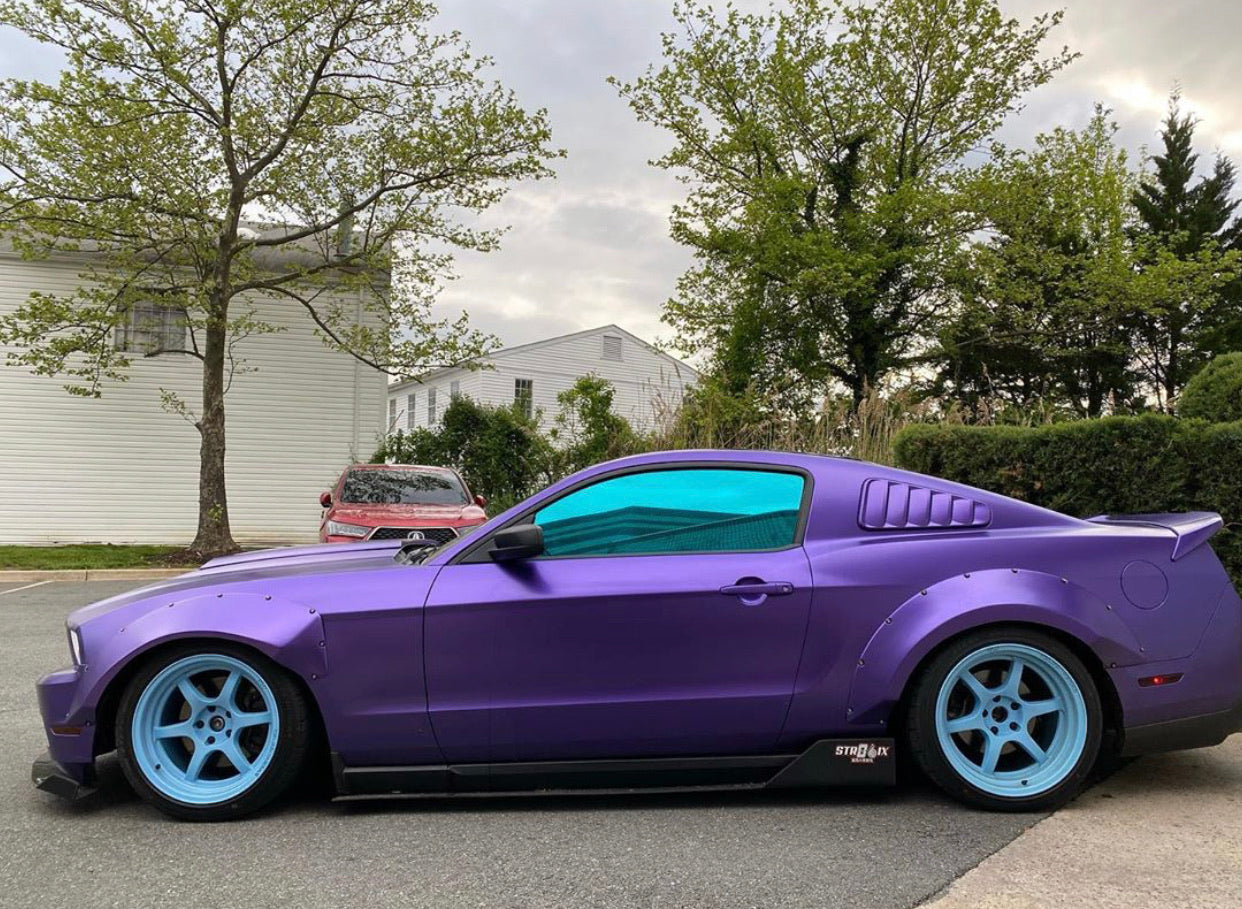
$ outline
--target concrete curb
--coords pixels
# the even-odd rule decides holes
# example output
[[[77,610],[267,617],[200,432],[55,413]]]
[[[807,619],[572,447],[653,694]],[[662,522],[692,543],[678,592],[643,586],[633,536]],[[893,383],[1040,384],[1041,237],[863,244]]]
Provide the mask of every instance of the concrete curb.
[[[1229,907],[1242,906],[1242,757],[1242,735],[1235,735],[1218,747],[1148,756],[1131,764],[1060,811],[1039,822],[924,904],[922,909],[1079,909],[1084,906],[1118,909],[1158,906]]]
[[[73,582],[116,580],[151,580],[175,577],[194,570],[191,566],[180,568],[156,569],[80,569],[58,570],[0,570],[0,584],[11,582],[66,581]]]

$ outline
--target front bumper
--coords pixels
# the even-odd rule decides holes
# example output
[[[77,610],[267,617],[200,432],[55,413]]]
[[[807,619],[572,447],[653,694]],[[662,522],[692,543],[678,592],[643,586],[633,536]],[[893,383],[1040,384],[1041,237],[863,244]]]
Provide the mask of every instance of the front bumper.
[[[1217,746],[1233,733],[1242,732],[1242,699],[1228,709],[1212,713],[1125,728],[1122,755],[1127,756]]]
[[[49,749],[35,761],[32,770],[32,779],[37,788],[73,799],[87,794],[93,790],[96,729],[93,710],[80,708],[76,704],[81,675],[77,669],[66,669],[47,674],[36,683],[37,696]]]
[[[93,765],[79,765],[73,769],[68,768],[53,759],[49,753],[45,751],[33,763],[31,772],[32,782],[36,788],[71,800],[78,799],[89,795],[95,791],[95,779]]]

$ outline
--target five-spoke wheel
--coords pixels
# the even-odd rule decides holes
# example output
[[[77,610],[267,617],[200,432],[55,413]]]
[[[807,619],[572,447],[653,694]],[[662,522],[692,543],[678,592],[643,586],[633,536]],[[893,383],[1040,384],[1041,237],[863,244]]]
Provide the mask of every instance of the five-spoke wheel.
[[[911,705],[908,734],[914,755],[928,775],[950,793],[983,807],[1039,810],[1065,802],[1075,794],[1085,780],[1099,750],[1102,720],[1099,698],[1088,672],[1073,652],[1049,636],[1023,629],[982,631],[959,640],[933,659],[917,684]]]
[[[263,658],[224,645],[201,650],[168,652],[146,665],[129,685],[118,714],[117,741],[123,767],[132,784],[145,798],[177,816],[199,818],[231,817],[256,809],[284,790],[301,763],[306,743],[306,711],[300,692],[286,674]]]

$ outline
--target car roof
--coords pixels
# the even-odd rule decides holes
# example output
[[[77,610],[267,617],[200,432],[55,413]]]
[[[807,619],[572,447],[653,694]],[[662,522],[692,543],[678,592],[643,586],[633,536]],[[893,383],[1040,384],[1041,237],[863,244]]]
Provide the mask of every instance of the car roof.
[[[401,464],[355,464],[346,468],[345,472],[356,470],[414,470],[455,474],[457,472],[451,468],[433,465]]]

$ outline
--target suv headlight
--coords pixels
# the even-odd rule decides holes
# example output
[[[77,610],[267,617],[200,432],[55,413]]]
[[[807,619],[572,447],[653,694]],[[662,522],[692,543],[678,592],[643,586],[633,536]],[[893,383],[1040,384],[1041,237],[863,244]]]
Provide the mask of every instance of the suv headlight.
[[[72,626],[67,626],[67,634],[72,657],[75,666],[81,666],[85,665],[83,655],[83,647],[79,628]]]
[[[373,529],[369,527],[344,523],[331,520],[327,522],[327,534],[332,535],[341,536],[364,537]]]

